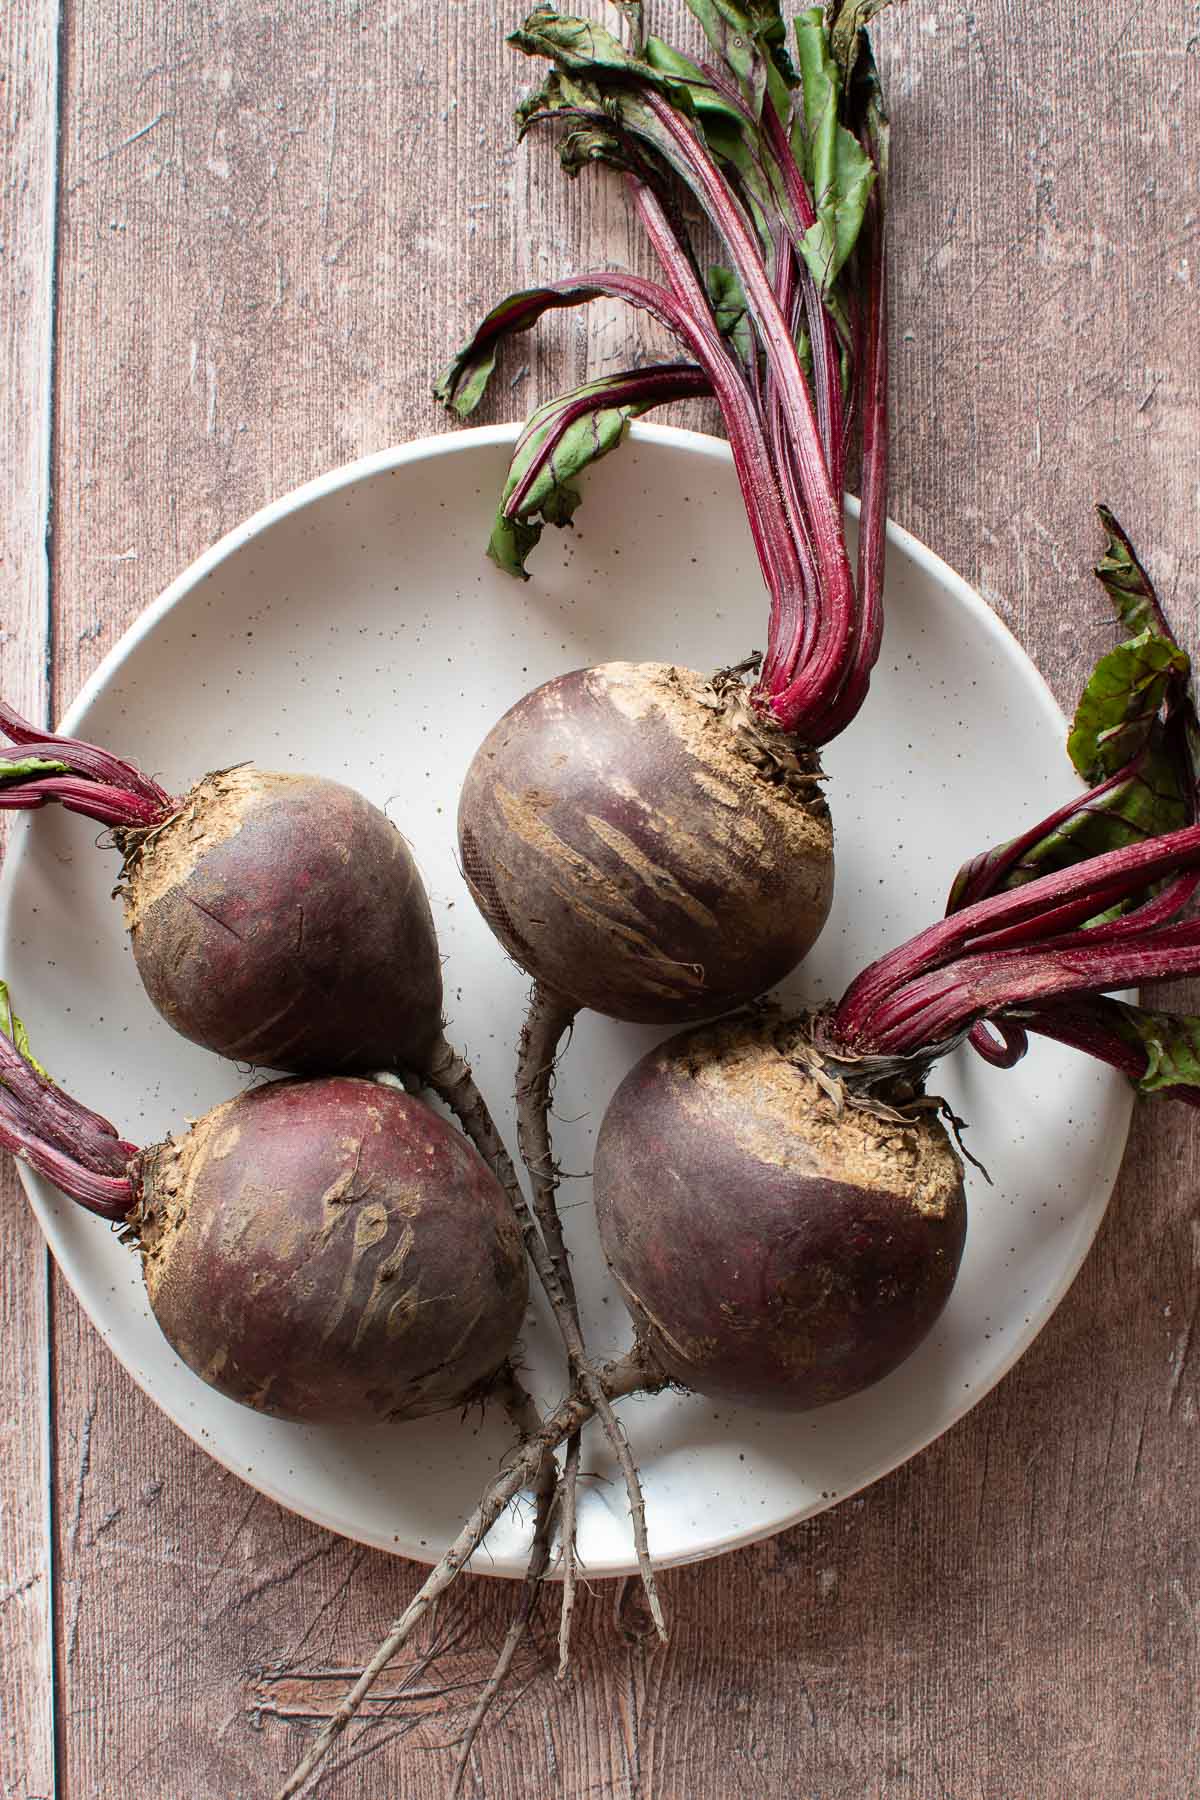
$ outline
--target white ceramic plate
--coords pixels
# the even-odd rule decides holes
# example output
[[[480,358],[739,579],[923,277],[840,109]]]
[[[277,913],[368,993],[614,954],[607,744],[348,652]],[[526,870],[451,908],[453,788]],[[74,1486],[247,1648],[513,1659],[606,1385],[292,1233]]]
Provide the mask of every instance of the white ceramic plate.
[[[385,807],[413,844],[432,896],[446,962],[448,1024],[511,1132],[506,1108],[526,984],[483,927],[456,868],[453,827],[460,778],[486,729],[524,690],[557,672],[612,657],[676,659],[707,671],[762,645],[766,604],[726,446],[704,436],[652,426],[590,475],[576,534],[548,533],[527,586],[497,573],[481,554],[514,428],[447,435],[368,458],[309,484],[251,519],[194,564],[106,657],[63,725],[134,759],[178,792],[211,767],[244,759],[346,779]],[[664,1564],[700,1558],[784,1528],[871,1482],[934,1439],[986,1393],[1035,1336],[1067,1289],[1099,1225],[1121,1158],[1131,1106],[1127,1084],[1066,1050],[1039,1043],[1015,1071],[999,1074],[961,1052],[940,1081],[996,1186],[970,1175],[971,1225],[959,1283],[938,1329],[902,1369],[868,1393],[804,1417],[758,1415],[675,1394],[625,1403],[624,1413],[642,1470],[652,1550]],[[979,599],[921,544],[891,531],[886,642],[866,710],[829,755],[839,877],[832,921],[790,992],[809,1001],[836,994],[864,962],[938,916],[957,862],[1049,810],[1071,786],[1062,717],[1029,660]],[[66,1276],[114,1353],[173,1420],[243,1479],[316,1522],[382,1548],[433,1561],[495,1469],[509,1441],[503,1420],[438,1419],[391,1429],[306,1428],[265,1419],[214,1394],[178,1361],[152,1323],[134,1257],[99,1223],[31,1177],[25,1186]],[[240,1072],[175,1037],[144,1000],[110,893],[117,865],[89,822],[50,810],[18,823],[0,896],[0,961],[41,1057],[67,1087],[139,1142],[157,1139],[244,1084]],[[628,1341],[627,1319],[604,1277],[584,1176],[607,1098],[632,1061],[662,1033],[584,1017],[561,1067],[556,1141],[564,1168],[581,1174],[562,1192],[590,1344],[605,1353]],[[627,1511],[601,1442],[590,1439],[580,1522],[581,1557],[592,1574],[617,1574],[632,1566]],[[563,1391],[551,1322],[535,1304],[525,1337],[533,1382],[544,1401]],[[517,1508],[499,1524],[475,1566],[507,1575],[522,1569],[528,1510]]]

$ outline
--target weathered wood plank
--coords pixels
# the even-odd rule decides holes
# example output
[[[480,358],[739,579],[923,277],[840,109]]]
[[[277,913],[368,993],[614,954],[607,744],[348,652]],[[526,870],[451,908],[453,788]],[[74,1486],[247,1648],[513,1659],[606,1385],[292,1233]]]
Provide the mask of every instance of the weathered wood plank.
[[[55,161],[57,0],[18,0],[0,16],[0,230],[0,692],[33,719],[44,718],[47,706],[49,459],[56,167]],[[0,1364],[0,1656],[0,1793],[50,1797],[54,1780],[54,1731],[52,1697],[52,1592],[49,1520],[49,1279],[47,1250],[6,1157],[0,1176],[0,1333],[5,1349]],[[19,991],[20,969],[2,971]]]
[[[925,1456],[853,1503],[757,1549],[666,1578],[675,1639],[666,1653],[619,1642],[606,1587],[581,1602],[575,1678],[559,1688],[543,1666],[479,1747],[477,1792],[501,1794],[928,1800],[929,1795],[1181,1800],[1193,1790],[1197,1748],[1196,1176],[1193,1121],[1166,1108],[1141,1118],[1120,1194],[1083,1277],[1037,1346],[993,1398]],[[491,6],[385,8],[380,0],[273,11],[228,4],[154,10],[101,0],[67,16],[57,465],[58,701],[66,699],[120,629],[187,559],[261,501],[338,460],[440,426],[427,401],[428,374],[493,296],[543,271],[643,258],[618,198],[598,180],[563,186],[545,148],[513,152],[505,115],[524,71],[509,65]],[[1084,573],[1096,545],[1087,509],[1101,493],[1123,512],[1189,630],[1194,628],[1199,351],[1186,120],[1196,115],[1199,58],[1178,7],[1154,0],[1086,40],[1073,0],[940,9],[913,0],[881,23],[896,124],[896,514],[981,587],[1067,699],[1104,624]],[[63,1295],[57,1308],[63,1794],[210,1797],[268,1792],[421,1574],[336,1541],[245,1491],[158,1418]],[[449,1760],[437,1750],[504,1627],[510,1593],[479,1581],[445,1609],[448,1660],[350,1742],[319,1791],[346,1800],[441,1793]],[[550,328],[512,359],[513,409],[629,352],[631,325],[612,312]]]

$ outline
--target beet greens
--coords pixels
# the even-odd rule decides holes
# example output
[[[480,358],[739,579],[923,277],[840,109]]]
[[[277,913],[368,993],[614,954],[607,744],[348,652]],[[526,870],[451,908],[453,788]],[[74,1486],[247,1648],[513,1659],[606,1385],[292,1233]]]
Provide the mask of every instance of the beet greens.
[[[959,872],[949,893],[947,913],[1106,851],[1136,844],[1196,822],[1200,795],[1200,731],[1192,691],[1190,658],[1179,644],[1161,608],[1152,583],[1125,532],[1107,507],[1097,508],[1106,536],[1106,550],[1095,570],[1128,637],[1099,659],[1076,708],[1066,744],[1070,760],[1088,787],[1018,837],[970,859]],[[1140,1052],[1126,1041],[1157,1029],[1142,1012],[1140,1026],[1121,1002],[1079,996],[1028,1009],[1022,1023],[1012,1017],[975,1024],[970,1033],[971,1046],[995,1066],[1011,1066],[1025,1051],[1029,1028],[1088,1049],[1088,1020],[1096,1049],[1107,1043],[1117,1066],[1134,1075]],[[1178,911],[1200,883],[1200,870],[1177,873],[1162,903]],[[1114,906],[1113,917],[1129,910],[1148,894],[1135,894]]]
[[[827,742],[849,723],[864,699],[880,639],[887,464],[884,227],[888,133],[874,62],[861,24],[880,7],[860,0],[796,17],[793,64],[780,8],[688,0],[719,61],[699,65],[641,29],[640,6],[625,9],[634,26],[629,49],[593,23],[539,6],[509,42],[554,64],[544,84],[517,111],[519,135],[545,122],[564,125],[559,156],[568,175],[595,161],[619,170],[662,266],[661,284],[616,271],[593,272],[512,295],[490,312],[444,374],[436,393],[464,417],[480,403],[503,338],[531,328],[546,311],[613,296],[654,317],[681,343],[691,360],[638,368],[588,383],[537,410],[517,444],[489,549],[499,565],[521,575],[545,524],[567,525],[579,504],[578,473],[622,442],[630,419],[669,401],[708,393],[721,408],[770,604],[766,654],[750,696],[756,712],[810,749]],[[862,515],[855,580],[842,531],[842,500],[854,428],[860,430]],[[720,238],[729,262],[702,270],[678,198],[682,187]]]

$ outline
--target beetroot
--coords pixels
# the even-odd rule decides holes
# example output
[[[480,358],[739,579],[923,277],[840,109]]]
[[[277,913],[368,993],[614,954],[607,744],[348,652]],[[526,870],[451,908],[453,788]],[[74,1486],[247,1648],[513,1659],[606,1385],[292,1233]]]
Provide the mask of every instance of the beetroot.
[[[496,726],[471,764],[461,795],[459,828],[464,876],[493,931],[516,961],[576,1003],[624,1020],[669,1021],[726,1010],[780,980],[808,949],[825,921],[832,895],[832,835],[827,816],[790,786],[765,780],[739,746],[728,712],[735,708],[746,731],[755,730],[735,683],[722,702],[698,675],[663,664],[612,664],[560,677],[526,696]]]
[[[939,1117],[946,1104],[924,1093],[930,1067],[985,1021],[997,1025],[1014,1061],[1031,1030],[1071,1043],[1125,1071],[1143,1091],[1165,1090],[1200,1104],[1200,1021],[1152,1012],[1105,997],[1105,990],[1200,969],[1200,920],[1177,918],[1193,893],[1200,864],[1200,826],[1194,825],[1082,861],[964,906],[862,972],[836,1006],[790,1021],[762,1012],[680,1035],[646,1056],[619,1087],[601,1126],[595,1163],[595,1199],[602,1244],[645,1351],[676,1380],[705,1394],[767,1406],[812,1407],[845,1396],[881,1379],[909,1355],[935,1322],[955,1280],[966,1224],[960,1164]]]
[[[811,946],[827,916],[833,885],[833,840],[818,754],[858,713],[880,645],[887,470],[884,224],[888,128],[859,8],[836,6],[795,19],[795,65],[776,11],[696,8],[715,54],[703,67],[641,31],[639,8],[624,8],[633,39],[627,48],[599,26],[540,5],[509,41],[553,65],[544,85],[518,109],[518,126],[562,122],[561,158],[569,174],[596,160],[618,167],[661,267],[661,281],[604,270],[511,295],[488,314],[441,380],[437,394],[463,416],[480,402],[504,337],[530,329],[545,311],[614,296],[653,316],[689,357],[596,379],[538,409],[520,435],[488,549],[497,564],[519,575],[545,524],[566,525],[581,500],[575,477],[622,442],[630,419],[683,396],[711,394],[722,412],[769,603],[765,654],[711,677],[659,664],[610,664],[550,681],[509,711],[478,751],[461,795],[459,831],[464,873],[487,921],[510,953],[558,1002],[640,1021],[709,1017],[756,995],[788,972]],[[857,568],[852,570],[841,515],[853,434],[859,433],[862,506]],[[725,258],[703,275],[685,215],[689,203],[717,233]]]
[[[965,1239],[966,1213],[961,1166],[942,1124],[932,1113],[907,1122],[832,1103],[792,1045],[786,1024],[764,1020],[704,1027],[682,1034],[643,1058],[620,1085],[603,1121],[594,1163],[597,1219],[608,1263],[649,1353],[676,1382],[703,1393],[743,1404],[808,1409],[845,1396],[880,1379],[908,1355],[928,1332],[952,1291]]]
[[[369,1423],[414,1418],[447,1409],[484,1390],[512,1350],[528,1302],[526,1266],[520,1231],[501,1186],[465,1139],[420,1101],[388,1085],[352,1077],[280,1080],[250,1091],[211,1110],[184,1135],[142,1150],[118,1138],[112,1127],[62,1094],[8,1035],[0,1031],[0,1142],[94,1212],[116,1221],[139,1250],[151,1309],[170,1344],[196,1374],[227,1397],[272,1415],[295,1420]]]
[[[140,1197],[129,1223],[137,1235],[151,1308],[171,1345],[204,1380],[235,1400],[287,1418],[355,1422],[414,1418],[453,1407],[493,1375],[513,1347],[528,1298],[521,1236],[498,1183],[463,1137],[418,1100],[380,1084],[345,1077],[272,1083],[213,1109],[185,1137],[141,1153],[134,1176]]]
[[[428,898],[408,845],[386,816],[356,792],[338,783],[306,775],[274,774],[243,766],[208,775],[177,799],[131,765],[79,740],[49,736],[0,705],[0,726],[21,749],[1,771],[0,808],[30,808],[56,802],[109,826],[124,860],[120,886],[136,964],[150,999],[175,1030],[207,1048],[249,1064],[300,1073],[368,1071],[383,1067],[425,1068],[440,1036],[442,993],[440,961]]]

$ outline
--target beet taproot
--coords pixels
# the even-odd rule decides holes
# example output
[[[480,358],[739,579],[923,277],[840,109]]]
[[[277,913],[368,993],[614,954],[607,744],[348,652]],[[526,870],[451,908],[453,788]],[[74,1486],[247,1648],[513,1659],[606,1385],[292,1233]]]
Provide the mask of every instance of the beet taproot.
[[[476,1152],[423,1102],[377,1082],[339,1077],[270,1083],[215,1108],[186,1135],[141,1153],[134,1172],[140,1201],[128,1220],[138,1239],[149,1300],[157,1322],[178,1354],[208,1384],[243,1404],[291,1419],[362,1422],[416,1418],[452,1407],[487,1381],[512,1349],[527,1303],[526,1265],[520,1234],[500,1187]]]
[[[749,719],[739,689],[722,691],[692,671],[663,664],[613,663],[560,676],[527,695],[498,722],[472,761],[461,793],[458,826],[462,865],[470,890],[496,936],[519,964],[573,1004],[632,1021],[667,1022],[713,1016],[745,1002],[784,977],[814,943],[828,914],[833,888],[833,839],[828,817],[811,782],[799,792],[768,754],[769,733]]]
[[[643,1343],[674,1381],[709,1396],[750,1405],[803,1410],[841,1399],[881,1379],[908,1356],[934,1324],[952,1290],[965,1241],[966,1213],[961,1164],[936,1115],[888,1119],[829,1098],[776,1022],[741,1020],[682,1033],[645,1056],[621,1083],[605,1115],[595,1153],[595,1203],[603,1250]]]
[[[123,858],[120,892],[137,968],[152,1004],[179,1033],[206,1048],[243,1063],[294,1073],[371,1072],[381,1067],[425,1071],[441,1033],[442,975],[432,914],[419,871],[405,839],[382,811],[342,783],[304,774],[270,773],[246,764],[206,775],[183,796],[173,796],[134,765],[83,741],[47,735],[0,703],[0,727],[20,749],[0,790],[0,808],[28,810],[55,802],[108,826]]]
[[[397,1085],[350,1076],[280,1079],[221,1103],[177,1137],[140,1149],[56,1086],[37,1063],[0,983],[0,1143],[85,1207],[122,1227],[122,1236],[138,1248],[151,1309],[169,1343],[200,1378],[234,1401],[292,1420],[367,1423],[418,1418],[482,1395],[513,1348],[526,1309],[528,1284],[521,1229],[500,1183],[459,1131]]]

